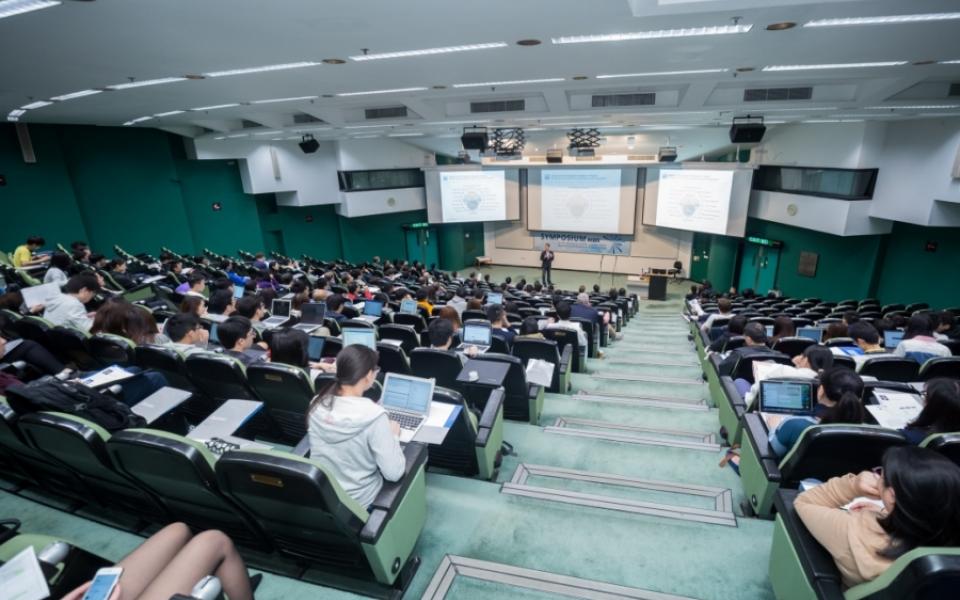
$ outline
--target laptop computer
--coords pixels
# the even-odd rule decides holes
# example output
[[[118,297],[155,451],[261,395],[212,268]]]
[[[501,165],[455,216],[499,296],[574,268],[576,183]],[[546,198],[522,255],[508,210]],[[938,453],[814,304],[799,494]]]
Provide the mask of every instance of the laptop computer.
[[[904,331],[896,330],[888,330],[884,332],[884,347],[887,349],[895,349],[901,341],[904,335]]]
[[[342,329],[343,347],[347,346],[357,344],[366,346],[376,351],[376,334],[375,330],[364,327],[350,327]]]
[[[796,334],[798,337],[802,337],[810,339],[820,344],[823,333],[823,329],[816,327],[801,327],[796,329]]]
[[[264,327],[269,328],[274,328],[279,327],[290,320],[291,303],[289,300],[273,299],[271,309],[271,317],[263,322]]]
[[[487,294],[487,303],[491,305],[503,305],[503,293],[491,293],[493,292]]]
[[[773,336],[774,326],[772,325],[765,325],[766,335],[768,338]]]
[[[243,299],[245,292],[245,286],[235,285],[234,287],[234,291],[233,295],[235,299]]]
[[[301,315],[300,322],[296,325],[292,329],[297,329],[309,334],[322,326],[326,311],[326,303],[306,303],[301,306]]]
[[[435,380],[406,376],[394,373],[387,373],[385,379],[381,396],[381,404],[386,411],[389,419],[398,423],[401,429],[400,442],[405,443],[410,442],[419,431],[430,412],[431,403],[435,385]]]
[[[463,331],[463,343],[458,346],[455,350],[461,352],[465,351],[468,346],[475,346],[480,353],[488,351],[492,341],[492,328],[489,324],[469,323],[464,326]]]
[[[215,322],[211,324],[209,331],[208,342],[217,345],[221,345],[218,336],[218,323]]]
[[[811,381],[764,380],[760,382],[759,399],[759,408],[760,414],[769,429],[773,429],[785,418],[796,415],[812,415],[815,383]]]
[[[308,357],[311,362],[319,362],[322,358],[322,354],[325,341],[325,337],[315,336],[310,336],[308,339]]]
[[[358,317],[361,320],[373,323],[381,318],[383,311],[383,303],[375,300],[368,300],[364,302],[363,310],[363,314]]]
[[[400,314],[410,314],[415,315],[419,314],[416,301],[411,299],[406,299],[401,302],[399,310]]]

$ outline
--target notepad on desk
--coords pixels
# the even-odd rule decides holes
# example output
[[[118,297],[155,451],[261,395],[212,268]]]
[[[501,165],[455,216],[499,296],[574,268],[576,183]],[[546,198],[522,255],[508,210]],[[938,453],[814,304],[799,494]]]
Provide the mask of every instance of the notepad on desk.
[[[88,387],[95,388],[112,384],[133,377],[135,374],[117,365],[112,365],[104,369],[79,380],[80,383]]]
[[[876,390],[873,395],[878,399],[878,404],[865,405],[867,409],[880,426],[891,429],[903,429],[919,415],[923,408],[919,401],[917,396],[910,394],[885,390]]]

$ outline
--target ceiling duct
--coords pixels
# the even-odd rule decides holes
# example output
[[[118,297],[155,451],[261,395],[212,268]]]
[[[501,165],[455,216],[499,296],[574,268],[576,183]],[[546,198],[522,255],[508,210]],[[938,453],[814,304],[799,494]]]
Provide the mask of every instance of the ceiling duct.
[[[598,95],[592,95],[591,104],[593,108],[614,107],[639,106],[647,106],[654,105],[656,100],[656,94],[652,92],[648,93],[629,93]]]
[[[470,113],[476,113],[509,112],[525,111],[525,99],[518,99],[516,100],[501,100],[473,102],[470,103]]]
[[[803,87],[794,87],[764,88],[744,89],[743,101],[748,102],[765,102],[786,101],[811,100],[813,87],[807,86]]]

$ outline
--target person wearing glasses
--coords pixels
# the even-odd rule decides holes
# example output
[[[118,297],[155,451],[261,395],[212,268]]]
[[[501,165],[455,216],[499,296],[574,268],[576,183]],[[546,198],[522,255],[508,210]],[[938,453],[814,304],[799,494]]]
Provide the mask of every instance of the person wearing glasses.
[[[378,371],[378,353],[366,346],[350,345],[342,349],[337,356],[335,377],[320,386],[308,409],[308,432],[312,458],[327,468],[347,494],[363,506],[370,506],[381,490],[384,480],[394,482],[402,478],[406,467],[405,458],[399,442],[400,429],[398,423],[390,420],[383,407],[362,395],[374,384]]]
[[[960,512],[956,508],[960,498],[960,467],[935,451],[911,446],[889,448],[883,455],[882,466],[870,471],[833,478],[799,495],[795,501],[795,509],[808,530],[832,556],[841,574],[845,588],[876,579],[898,558],[917,547],[955,547],[960,545]]]

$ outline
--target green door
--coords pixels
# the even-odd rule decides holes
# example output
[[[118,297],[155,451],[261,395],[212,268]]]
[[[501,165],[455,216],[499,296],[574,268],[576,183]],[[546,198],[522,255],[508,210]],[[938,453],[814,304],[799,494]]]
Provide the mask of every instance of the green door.
[[[776,286],[776,277],[780,255],[780,249],[746,242],[741,260],[739,283],[740,290],[750,288],[759,294],[765,294]]]
[[[428,266],[437,264],[439,260],[438,244],[437,239],[437,231],[435,227],[427,228],[405,229],[405,237],[407,253],[407,259],[410,261],[419,261]]]
[[[688,267],[688,278],[697,282],[701,282],[707,278],[709,257],[709,253],[711,238],[710,234],[698,233],[694,233],[691,256],[691,263]]]

